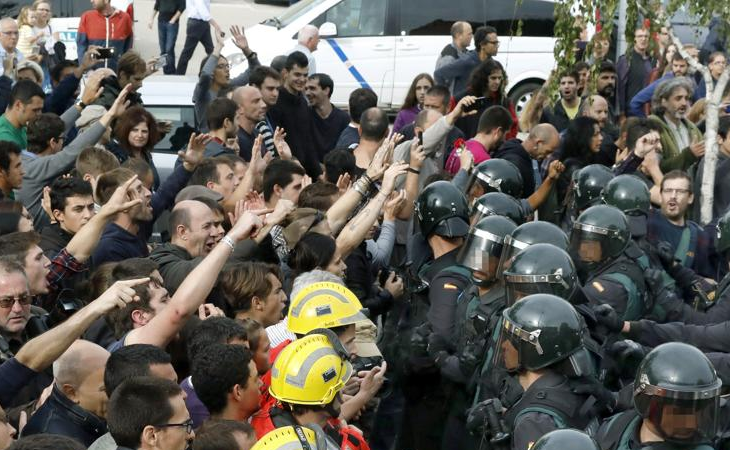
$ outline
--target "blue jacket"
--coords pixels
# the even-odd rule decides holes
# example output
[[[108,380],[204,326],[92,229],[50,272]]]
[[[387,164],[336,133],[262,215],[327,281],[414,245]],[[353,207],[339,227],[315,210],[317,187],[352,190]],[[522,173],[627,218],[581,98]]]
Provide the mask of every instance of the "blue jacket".
[[[97,267],[105,262],[120,261],[128,258],[147,257],[149,253],[147,242],[152,233],[154,223],[163,212],[173,206],[175,197],[180,190],[187,184],[191,175],[183,166],[178,166],[153,195],[151,201],[153,217],[151,221],[139,223],[139,232],[135,235],[131,233],[114,223],[109,223],[105,228],[98,245],[92,256],[93,265]]]
[[[93,442],[107,432],[106,422],[101,418],[75,404],[64,395],[54,386],[51,394],[47,400],[30,418],[22,433],[22,437],[38,434],[56,434],[66,436],[79,441],[86,447],[90,446]]]
[[[628,116],[633,116],[645,118],[647,116],[644,112],[643,107],[646,103],[650,103],[656,88],[662,82],[669,79],[674,78],[673,72],[669,72],[653,82],[638,92],[631,100],[628,109]],[[693,102],[705,96],[705,90],[704,79],[702,83],[698,85],[693,94]]]
[[[458,59],[453,62],[438,69],[434,72],[434,77],[436,84],[449,86],[453,83],[452,95],[457,96],[461,96],[466,92],[468,80],[472,71],[476,67],[482,62],[475,51],[471,50],[465,56]]]

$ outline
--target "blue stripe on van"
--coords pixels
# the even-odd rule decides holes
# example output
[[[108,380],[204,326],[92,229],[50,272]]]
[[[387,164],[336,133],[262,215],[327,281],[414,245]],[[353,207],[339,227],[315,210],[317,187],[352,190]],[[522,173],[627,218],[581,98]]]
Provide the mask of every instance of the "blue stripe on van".
[[[345,65],[356,80],[360,84],[362,88],[372,89],[362,75],[357,69],[352,62],[350,62],[347,56],[337,42],[333,39],[326,39],[326,40],[332,48],[339,58]]]

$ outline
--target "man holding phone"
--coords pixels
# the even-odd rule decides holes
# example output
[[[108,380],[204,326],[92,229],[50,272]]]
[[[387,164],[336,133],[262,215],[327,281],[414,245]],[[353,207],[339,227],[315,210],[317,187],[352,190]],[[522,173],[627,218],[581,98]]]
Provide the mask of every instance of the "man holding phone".
[[[132,20],[126,12],[118,10],[111,6],[110,0],[91,0],[93,9],[84,13],[81,17],[76,39],[77,45],[78,59],[82,60],[85,53],[90,45],[95,45],[99,47],[96,51],[96,57],[99,61],[98,67],[105,67],[116,70],[119,57],[132,47],[133,39],[133,33]]]

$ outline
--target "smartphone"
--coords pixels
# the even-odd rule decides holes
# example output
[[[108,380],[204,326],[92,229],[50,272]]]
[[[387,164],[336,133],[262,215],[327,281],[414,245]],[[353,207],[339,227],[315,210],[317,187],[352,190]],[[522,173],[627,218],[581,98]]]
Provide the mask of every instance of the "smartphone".
[[[725,106],[724,111],[726,114],[730,114],[730,104],[729,104]]]
[[[475,99],[474,103],[473,103],[465,108],[466,112],[483,109],[486,105],[486,98],[484,97],[479,97]]]
[[[97,58],[100,59],[108,59],[113,57],[114,55],[114,48],[109,47],[111,48],[98,48],[97,51]]]
[[[419,145],[422,146],[423,144],[423,131],[418,131],[417,136]]]

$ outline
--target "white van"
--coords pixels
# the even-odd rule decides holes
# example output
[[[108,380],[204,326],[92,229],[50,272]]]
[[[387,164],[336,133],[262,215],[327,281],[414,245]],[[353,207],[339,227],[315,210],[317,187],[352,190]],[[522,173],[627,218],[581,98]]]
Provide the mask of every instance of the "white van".
[[[350,92],[359,87],[371,87],[378,95],[380,107],[397,111],[403,102],[413,78],[421,72],[433,73],[436,60],[442,48],[451,41],[450,27],[457,20],[469,20],[473,26],[490,25],[498,29],[501,45],[497,59],[505,66],[508,77],[507,92],[519,109],[529,93],[541,85],[554,65],[553,2],[544,0],[523,0],[518,8],[512,0],[302,0],[282,13],[246,30],[249,43],[263,64],[268,64],[275,56],[286,53],[295,46],[298,30],[308,23],[319,27],[321,40],[315,54],[317,71],[329,74],[336,84],[331,101],[337,106],[346,107]],[[222,53],[231,63],[233,76],[246,69],[246,62],[238,49],[228,41]],[[510,38],[510,28],[516,28],[517,24],[513,17],[522,18],[522,36]]]

